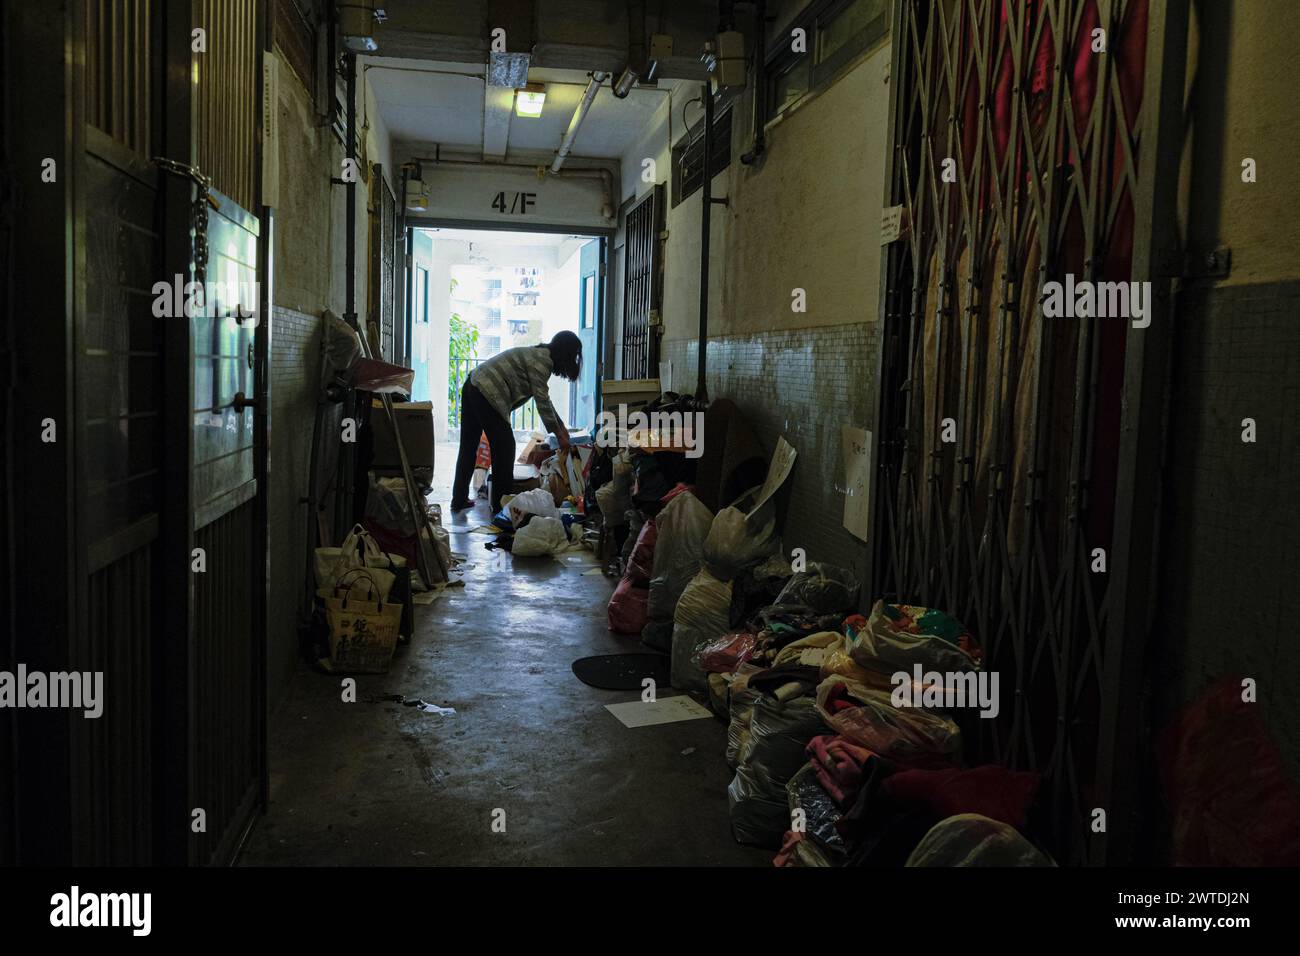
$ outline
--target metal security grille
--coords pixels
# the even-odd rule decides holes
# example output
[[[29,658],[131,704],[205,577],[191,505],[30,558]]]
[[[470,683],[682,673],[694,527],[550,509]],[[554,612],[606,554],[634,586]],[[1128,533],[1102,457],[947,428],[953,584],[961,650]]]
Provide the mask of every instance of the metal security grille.
[[[155,545],[151,542],[91,574],[86,585],[86,627],[80,652],[86,670],[103,673],[103,711],[100,718],[74,721],[77,765],[83,769],[78,791],[83,801],[78,818],[78,862],[84,865],[146,865],[154,861],[153,796],[157,773],[153,752],[155,688],[152,663],[156,596],[153,592]]]
[[[395,197],[382,173],[382,166],[375,164],[372,168],[369,203],[370,280],[368,287],[370,321],[379,329],[381,354],[377,356],[391,361],[401,360],[394,352],[395,316],[395,271],[397,238]]]
[[[89,123],[142,156],[150,156],[153,65],[151,61],[151,0],[85,0],[87,115]]]
[[[193,705],[193,743],[191,797],[195,807],[204,810],[206,830],[191,835],[191,861],[199,864],[228,864],[258,794],[259,755],[258,730],[254,717],[258,706],[256,644],[248,635],[253,608],[255,586],[248,556],[253,552],[253,502],[247,502],[223,515],[196,532],[195,542],[208,557],[207,572],[196,575]]]
[[[1117,476],[1125,473],[1119,432],[1128,428],[1120,393],[1138,386],[1125,359],[1139,333],[1122,319],[1044,319],[1040,303],[1041,285],[1070,273],[1078,280],[1126,280],[1149,252],[1149,215],[1156,157],[1141,150],[1148,37],[1163,27],[1165,4],[1143,0],[901,0],[895,13],[891,186],[909,227],[887,252],[872,593],[949,610],[963,620],[984,646],[986,669],[999,672],[1001,712],[997,719],[962,718],[969,759],[1039,770],[1045,776],[1048,847],[1064,862],[1095,862],[1102,851],[1089,826],[1094,807],[1112,808],[1104,766],[1112,746],[1102,727],[1135,736],[1136,727],[1115,727],[1112,672],[1124,641],[1122,626],[1108,617],[1123,583],[1118,568],[1095,572],[1094,549],[1127,550],[1126,529],[1116,522]],[[1103,30],[1105,53],[1093,47]]]
[[[656,186],[628,212],[626,222],[621,378],[632,379],[655,377],[658,373],[658,352],[657,329],[651,325],[651,313],[658,310],[660,291],[658,280],[660,223],[663,215],[663,186]]]
[[[260,114],[257,86],[261,60],[257,47],[257,20],[259,12],[257,0],[194,0],[194,24],[205,31],[206,52],[192,56],[196,87],[195,117],[197,129],[196,165],[212,180],[213,186],[246,210],[254,210],[255,140]]]

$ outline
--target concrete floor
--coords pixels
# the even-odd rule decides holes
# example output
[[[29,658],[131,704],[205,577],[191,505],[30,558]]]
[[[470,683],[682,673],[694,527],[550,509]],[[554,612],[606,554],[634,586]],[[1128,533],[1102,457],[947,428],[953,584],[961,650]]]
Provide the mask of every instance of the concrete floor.
[[[245,865],[770,865],[771,853],[735,844],[729,829],[726,789],[731,775],[724,762],[725,725],[712,718],[628,730],[603,705],[638,698],[639,692],[602,691],[579,682],[570,669],[571,661],[587,655],[644,650],[637,639],[608,632],[605,607],[614,582],[544,559],[505,558],[506,571],[490,571],[493,554],[482,546],[491,536],[467,532],[489,520],[485,503],[449,521],[446,502],[455,447],[439,444],[434,500],[441,501],[455,552],[466,555],[464,585],[428,607],[416,607],[416,636],[408,647],[400,647],[388,675],[357,676],[358,703],[341,702],[340,677],[304,670],[297,675],[271,723],[271,793],[269,811],[258,822],[239,861]],[[455,716],[428,715],[394,703],[364,703],[365,698],[396,693],[456,708]],[[492,831],[495,810],[505,810],[505,833]]]

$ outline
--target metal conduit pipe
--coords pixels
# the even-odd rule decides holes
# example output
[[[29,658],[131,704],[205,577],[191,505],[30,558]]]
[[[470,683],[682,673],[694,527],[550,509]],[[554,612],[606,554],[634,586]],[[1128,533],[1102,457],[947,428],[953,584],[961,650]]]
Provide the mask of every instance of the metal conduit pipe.
[[[766,56],[767,0],[757,0],[754,21],[755,36],[753,42],[754,46],[755,72],[754,106],[755,114],[753,147],[739,158],[743,165],[752,165],[762,157],[766,150],[765,135],[765,127],[767,116],[767,90],[768,78]]]
[[[551,174],[558,174],[573,145],[580,127],[585,118],[596,95],[608,74],[599,71],[591,72],[589,82],[575,110],[550,168]]]
[[[707,402],[707,386],[706,382],[707,362],[709,286],[710,230],[713,200],[712,194],[713,96],[710,80],[706,79],[702,92],[704,115],[701,229],[700,299],[697,356],[698,360],[696,398]]]

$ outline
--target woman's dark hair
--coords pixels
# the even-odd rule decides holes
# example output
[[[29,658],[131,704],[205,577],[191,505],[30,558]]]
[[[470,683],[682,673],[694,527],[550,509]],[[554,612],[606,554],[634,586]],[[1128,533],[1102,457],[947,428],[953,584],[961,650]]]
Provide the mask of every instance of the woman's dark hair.
[[[580,373],[582,350],[582,341],[573,331],[562,331],[555,334],[545,347],[549,349],[551,355],[554,373],[575,382]]]

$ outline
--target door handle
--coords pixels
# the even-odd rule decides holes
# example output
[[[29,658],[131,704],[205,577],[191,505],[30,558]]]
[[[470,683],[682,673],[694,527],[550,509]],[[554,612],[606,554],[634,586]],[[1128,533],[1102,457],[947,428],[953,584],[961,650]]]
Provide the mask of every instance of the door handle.
[[[246,398],[244,392],[240,391],[235,394],[229,407],[241,413],[246,409],[252,409],[260,412],[261,406],[260,399],[252,398]]]

